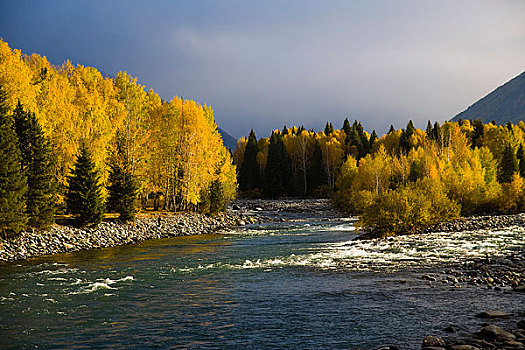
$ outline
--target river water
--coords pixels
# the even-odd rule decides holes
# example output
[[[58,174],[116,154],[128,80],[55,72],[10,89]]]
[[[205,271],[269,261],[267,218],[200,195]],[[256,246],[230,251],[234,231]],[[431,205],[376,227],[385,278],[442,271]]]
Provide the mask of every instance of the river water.
[[[424,336],[430,334],[442,336],[444,327],[459,324],[460,332],[472,332],[482,324],[472,316],[487,309],[497,309],[516,314],[525,312],[525,296],[469,286],[453,289],[449,285],[421,280],[422,272],[440,272],[442,264],[477,256],[481,257],[523,248],[525,244],[525,228],[513,227],[496,232],[485,231],[432,234],[423,240],[416,237],[403,237],[377,244],[351,241],[356,237],[352,219],[346,220],[294,214],[291,222],[255,225],[220,234],[191,236],[150,241],[137,245],[65,254],[0,265],[0,348],[94,348],[287,349],[345,349],[372,348],[392,343],[403,349],[418,349]]]

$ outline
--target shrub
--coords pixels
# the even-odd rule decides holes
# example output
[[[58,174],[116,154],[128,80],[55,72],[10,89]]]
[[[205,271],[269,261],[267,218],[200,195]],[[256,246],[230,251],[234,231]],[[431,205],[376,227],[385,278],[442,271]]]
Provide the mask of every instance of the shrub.
[[[423,179],[410,186],[402,186],[395,190],[387,190],[377,195],[373,200],[371,204],[365,207],[358,223],[362,228],[372,231],[379,237],[418,233],[440,222],[456,218],[458,218],[460,213],[460,206],[448,198],[439,184],[427,179]]]

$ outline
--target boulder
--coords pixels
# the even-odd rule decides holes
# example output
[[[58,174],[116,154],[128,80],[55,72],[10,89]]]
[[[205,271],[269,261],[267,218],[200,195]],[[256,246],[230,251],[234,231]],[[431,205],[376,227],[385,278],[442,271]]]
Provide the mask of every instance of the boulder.
[[[423,348],[430,347],[443,347],[446,345],[444,340],[441,339],[441,338],[430,336],[426,336],[423,341],[422,346]]]
[[[525,285],[519,285],[521,286],[517,286],[512,289],[516,292],[522,293],[525,293]]]
[[[485,311],[477,314],[476,317],[479,318],[508,318],[511,316],[510,315],[504,312],[495,310],[488,310],[490,311]]]
[[[479,348],[475,346],[469,345],[455,345],[450,349],[455,350],[479,350]]]
[[[525,349],[523,343],[512,340],[508,341],[507,340],[504,344],[505,348],[521,349]]]
[[[488,325],[484,327],[483,327],[479,334],[483,339],[489,340],[493,340],[500,339],[504,337],[514,341],[515,337],[512,333],[508,332],[501,328],[495,325]]]

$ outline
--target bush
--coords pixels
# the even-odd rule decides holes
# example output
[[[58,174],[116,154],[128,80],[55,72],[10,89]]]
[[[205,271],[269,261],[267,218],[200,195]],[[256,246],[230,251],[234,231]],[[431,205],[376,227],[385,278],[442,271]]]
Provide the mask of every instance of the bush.
[[[460,206],[448,198],[440,185],[427,179],[423,179],[409,186],[403,186],[395,190],[387,190],[379,194],[375,197],[370,205],[364,207],[358,225],[367,230],[373,231],[375,236],[382,237],[393,235],[414,234],[422,231],[440,222],[460,217]]]

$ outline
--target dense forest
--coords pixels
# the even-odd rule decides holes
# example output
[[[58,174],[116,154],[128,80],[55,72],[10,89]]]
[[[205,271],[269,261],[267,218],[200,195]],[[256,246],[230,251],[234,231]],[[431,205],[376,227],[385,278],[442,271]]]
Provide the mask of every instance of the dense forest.
[[[60,66],[51,65],[46,58],[36,54],[26,56],[0,39],[0,155],[2,159],[0,170],[0,236],[13,235],[28,227],[45,228],[52,224],[56,213],[72,213],[80,225],[99,222],[105,211],[118,212],[123,220],[132,220],[137,207],[176,211],[197,210],[206,213],[223,209],[226,202],[234,197],[237,189],[235,170],[230,153],[224,148],[210,107],[177,97],[165,102],[152,90],[148,91],[126,72],[119,72],[115,78],[104,77],[97,69],[80,65],[74,66],[68,61]]]
[[[418,232],[439,222],[468,214],[485,213],[514,213],[525,211],[525,123],[498,126],[493,123],[484,124],[478,120],[462,120],[441,124],[428,122],[426,130],[415,129],[411,120],[404,129],[396,130],[391,126],[389,132],[378,138],[374,130],[370,135],[357,120],[352,125],[346,118],[341,129],[334,129],[331,123],[327,123],[324,131],[318,132],[294,127],[272,132],[271,137],[257,139],[253,130],[247,138],[241,138],[234,153],[234,160],[238,168],[239,189],[243,195],[268,197],[291,196],[330,196],[338,207],[348,212],[360,214],[360,226],[381,236]]]

